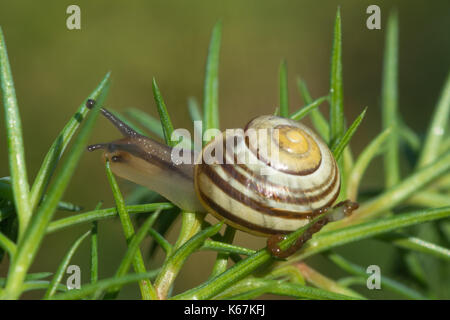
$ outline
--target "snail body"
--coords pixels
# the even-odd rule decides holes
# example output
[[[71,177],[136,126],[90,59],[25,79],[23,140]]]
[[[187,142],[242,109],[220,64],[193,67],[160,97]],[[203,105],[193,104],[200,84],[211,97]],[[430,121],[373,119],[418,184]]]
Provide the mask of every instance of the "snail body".
[[[252,120],[242,129],[225,131],[218,135],[204,147],[194,163],[174,163],[171,156],[173,149],[167,146],[139,134],[102,107],[102,112],[123,134],[125,138],[112,142],[88,146],[89,151],[104,149],[104,159],[110,162],[111,169],[116,175],[147,187],[157,192],[184,210],[210,213],[231,226],[246,232],[260,236],[271,236],[289,233],[305,225],[333,204],[338,196],[340,189],[340,176],[338,166],[326,143],[308,127],[293,120],[275,116],[260,116]],[[92,107],[93,101],[89,100],[87,105]]]

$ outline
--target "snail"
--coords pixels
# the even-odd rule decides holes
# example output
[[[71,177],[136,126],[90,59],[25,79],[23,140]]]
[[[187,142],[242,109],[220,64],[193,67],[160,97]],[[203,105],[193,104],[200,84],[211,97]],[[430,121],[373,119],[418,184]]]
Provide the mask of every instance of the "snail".
[[[210,213],[232,227],[255,235],[268,237],[268,248],[273,256],[283,258],[289,256],[325,224],[340,219],[349,214],[358,207],[356,203],[345,201],[337,205],[344,207],[340,214],[331,214],[318,221],[309,229],[287,250],[281,250],[277,244],[287,234],[309,223],[311,219],[328,210],[337,199],[340,189],[340,175],[338,165],[326,143],[308,127],[294,120],[270,115],[256,117],[247,124],[244,129],[227,130],[216,136],[204,147],[199,155],[187,154],[196,160],[192,163],[178,162],[173,160],[173,148],[139,134],[112,114],[106,108],[101,108],[102,114],[117,127],[125,138],[111,142],[87,146],[89,151],[102,149],[104,159],[110,162],[111,169],[116,175],[144,186],[160,194],[182,209],[189,211]],[[91,109],[95,104],[95,100],[88,100],[86,106]],[[193,151],[181,149],[182,156]]]

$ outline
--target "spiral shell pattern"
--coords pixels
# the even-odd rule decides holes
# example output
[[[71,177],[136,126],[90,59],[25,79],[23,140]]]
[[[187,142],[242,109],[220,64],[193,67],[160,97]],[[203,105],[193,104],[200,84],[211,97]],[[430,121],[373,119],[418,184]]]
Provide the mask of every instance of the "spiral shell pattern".
[[[194,175],[196,192],[203,205],[216,216],[236,228],[253,234],[266,236],[271,234],[288,233],[308,223],[319,209],[331,206],[338,196],[340,188],[340,176],[337,164],[326,143],[305,125],[292,120],[275,116],[261,116],[250,121],[244,129],[226,130],[204,147],[201,164],[196,165]]]

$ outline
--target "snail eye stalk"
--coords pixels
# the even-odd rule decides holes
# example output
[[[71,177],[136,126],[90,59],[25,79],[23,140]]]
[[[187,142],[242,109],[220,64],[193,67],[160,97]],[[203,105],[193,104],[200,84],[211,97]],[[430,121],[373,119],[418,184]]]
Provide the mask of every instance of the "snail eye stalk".
[[[101,110],[102,115],[106,118],[126,137],[133,137],[140,136],[138,133],[129,126],[122,121],[111,113],[111,112],[106,109],[102,107]],[[86,103],[86,108],[91,109],[95,106],[96,102],[94,99],[88,99]],[[92,151],[95,150],[94,148]]]
[[[107,144],[92,144],[94,145],[89,145],[87,148],[88,151],[91,152],[96,150],[105,149],[107,148]]]

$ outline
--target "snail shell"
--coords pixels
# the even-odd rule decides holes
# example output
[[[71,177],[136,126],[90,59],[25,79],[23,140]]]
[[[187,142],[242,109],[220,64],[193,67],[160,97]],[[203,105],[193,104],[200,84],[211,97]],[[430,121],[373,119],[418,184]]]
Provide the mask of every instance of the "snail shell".
[[[215,156],[215,163],[210,164],[203,162],[195,167],[195,187],[197,195],[205,208],[219,218],[224,218],[226,222],[234,227],[250,233],[267,236],[272,234],[287,233],[307,224],[319,209],[329,207],[336,199],[340,190],[340,177],[338,167],[332,154],[325,142],[306,126],[295,121],[275,116],[260,116],[249,122],[244,130],[226,131],[205,146],[202,154],[212,154],[214,150],[224,150],[221,154]]]

